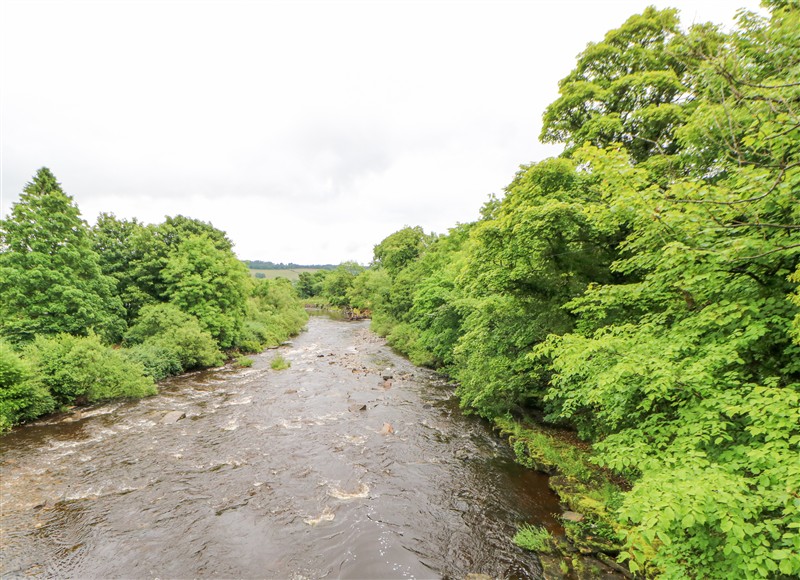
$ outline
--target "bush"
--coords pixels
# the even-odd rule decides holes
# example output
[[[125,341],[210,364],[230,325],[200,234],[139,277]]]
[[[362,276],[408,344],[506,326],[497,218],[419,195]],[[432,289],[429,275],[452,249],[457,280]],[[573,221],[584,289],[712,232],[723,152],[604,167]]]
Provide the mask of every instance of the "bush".
[[[251,367],[254,363],[253,359],[243,355],[241,355],[236,358],[235,365],[239,367]]]
[[[418,330],[411,325],[406,323],[400,323],[393,327],[389,333],[387,339],[388,344],[401,353],[407,355],[413,364],[420,366],[432,366],[434,362],[433,357],[420,343],[420,334]]]
[[[246,319],[236,346],[243,352],[259,352],[268,346],[276,346],[299,332],[308,320],[308,315],[301,304],[291,283],[284,279],[256,281],[251,295],[247,302]]]
[[[170,304],[155,304],[143,307],[136,322],[125,335],[125,343],[132,346],[143,345],[143,347],[134,350],[129,356],[143,363],[151,377],[168,370],[170,374],[177,374],[185,370],[221,365],[224,358],[211,334],[201,328],[199,321],[193,316]],[[174,365],[175,358],[179,363],[179,368]]]
[[[266,346],[276,346],[286,338],[281,338],[282,334],[275,327],[271,328],[267,323],[262,320],[249,319],[244,322],[241,337],[238,347],[242,352],[255,353],[262,351]]]
[[[288,360],[283,357],[282,355],[278,354],[273,359],[270,366],[274,370],[284,370],[290,368],[291,364]]]
[[[48,391],[40,385],[35,384],[31,379],[31,371],[29,367],[9,345],[0,340],[0,432],[7,430],[14,425],[50,412],[55,408],[55,401]]]
[[[62,334],[52,338],[39,337],[25,349],[25,354],[35,369],[35,381],[49,391],[59,405],[90,402],[122,397],[140,397],[155,394],[157,390],[151,377],[146,376],[144,367],[126,357],[119,351],[103,345],[97,336],[79,337]]]
[[[120,350],[122,354],[131,361],[142,365],[147,375],[158,381],[170,376],[180,374],[184,369],[176,346],[171,347],[154,340]]]

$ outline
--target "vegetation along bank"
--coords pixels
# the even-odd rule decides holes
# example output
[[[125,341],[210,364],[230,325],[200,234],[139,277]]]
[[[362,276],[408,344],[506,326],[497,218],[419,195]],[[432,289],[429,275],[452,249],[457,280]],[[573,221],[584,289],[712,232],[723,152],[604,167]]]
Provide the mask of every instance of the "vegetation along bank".
[[[550,481],[576,514],[565,526],[579,548],[626,566],[632,575],[672,578],[793,578],[800,575],[800,104],[800,9],[792,1],[770,0],[766,17],[742,12],[732,33],[704,23],[681,29],[675,11],[648,9],[586,48],[545,113],[542,140],[565,145],[562,156],[521,167],[501,197],[488,200],[479,219],[438,236],[407,226],[376,245],[371,268],[348,263],[330,271],[300,273],[297,285],[302,297],[373,313],[373,328],[415,363],[439,368],[457,380],[462,407],[493,422],[511,442],[520,462],[556,474]],[[179,216],[152,227],[106,215],[89,229],[48,170],[36,174],[0,231],[0,425],[5,427],[74,402],[152,393],[155,379],[190,368],[219,364],[223,352],[257,350],[298,331],[306,318],[287,281],[254,280],[234,257],[225,234],[204,223]],[[570,429],[579,440],[577,445],[552,426]],[[534,542],[535,533],[522,533],[519,542]]]
[[[414,362],[441,369],[457,380],[462,407],[493,422],[510,440],[521,462],[558,474],[550,481],[577,514],[565,527],[581,549],[607,554],[634,574],[670,578],[797,578],[800,574],[800,116],[800,10],[795,2],[767,1],[768,17],[741,12],[736,29],[728,34],[707,23],[681,29],[674,10],[647,9],[579,54],[575,69],[559,83],[560,97],[545,110],[542,140],[566,145],[563,155],[522,167],[500,197],[486,203],[477,222],[457,225],[445,235],[426,234],[420,227],[404,227],[375,246],[373,266],[363,271],[340,269],[335,287],[326,273],[308,276],[321,278],[318,294],[343,297],[350,306],[373,311],[373,327]],[[546,424],[573,429],[585,446],[568,445]]]
[[[308,317],[289,280],[255,280],[234,254],[225,233],[204,222],[177,215],[153,226],[103,213],[91,229],[81,218],[77,205],[62,190],[54,175],[43,167],[28,184],[6,220],[0,221],[0,432],[22,422],[73,405],[121,397],[139,397],[157,393],[157,380],[194,369],[220,365],[228,358],[279,344],[302,329]]]

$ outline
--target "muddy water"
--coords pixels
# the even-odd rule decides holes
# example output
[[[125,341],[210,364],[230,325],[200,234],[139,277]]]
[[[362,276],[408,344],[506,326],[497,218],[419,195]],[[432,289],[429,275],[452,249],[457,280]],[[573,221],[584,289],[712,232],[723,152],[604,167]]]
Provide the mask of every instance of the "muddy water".
[[[0,572],[4,576],[167,578],[216,577],[273,578],[463,578],[469,573],[484,573],[496,577],[539,578],[542,574],[536,557],[515,547],[509,540],[521,522],[543,524],[558,532],[558,504],[544,477],[514,465],[507,448],[480,421],[460,415],[450,387],[431,373],[410,365],[368,331],[368,322],[349,323],[313,316],[306,331],[289,346],[257,356],[251,369],[224,368],[181,377],[164,385],[160,395],[142,401],[93,407],[68,421],[53,419],[21,428],[0,439],[2,507],[0,514]],[[278,351],[292,363],[285,371],[270,370],[270,361]],[[170,425],[161,421],[170,410],[184,412],[186,417]],[[393,377],[390,383],[381,378],[388,368]]]

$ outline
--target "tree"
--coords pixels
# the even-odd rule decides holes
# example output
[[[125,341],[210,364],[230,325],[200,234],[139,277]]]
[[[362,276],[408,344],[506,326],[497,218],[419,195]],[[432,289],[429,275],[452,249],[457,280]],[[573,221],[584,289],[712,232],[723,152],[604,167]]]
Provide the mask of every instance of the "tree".
[[[564,143],[569,153],[587,142],[601,148],[614,143],[622,143],[636,161],[642,161],[654,154],[673,154],[677,148],[674,131],[683,121],[691,101],[686,99],[686,88],[682,82],[687,63],[676,55],[681,37],[676,9],[658,10],[650,6],[641,14],[630,17],[620,28],[607,33],[602,42],[589,44],[584,52],[579,55],[576,68],[558,84],[560,97],[546,109],[541,137],[544,142]]]
[[[109,341],[118,340],[124,328],[122,302],[115,296],[115,281],[103,275],[85,223],[81,218],[77,205],[62,190],[54,175],[46,168],[42,168],[26,186],[8,218],[0,223],[0,334],[17,343],[32,340],[36,334],[56,334],[64,332],[83,336],[93,330]]]
[[[96,223],[91,229],[94,250],[98,254],[100,266],[104,274],[115,279],[117,294],[122,301],[126,314],[126,321],[130,324],[134,321],[140,309],[144,305],[156,301],[155,292],[148,288],[148,281],[159,274],[158,270],[147,276],[142,264],[146,261],[149,233],[148,228],[135,219],[131,220],[118,219],[114,214],[101,213]]]
[[[333,270],[327,273],[322,284],[322,295],[329,301],[331,305],[341,308],[346,307],[350,305],[350,300],[348,294],[357,275],[364,271],[364,268],[355,262],[345,262]]]
[[[182,310],[196,317],[204,329],[209,331],[223,349],[234,345],[239,337],[245,317],[246,300],[251,282],[246,266],[239,261],[230,249],[224,250],[211,238],[205,235],[189,235],[172,250],[162,273],[166,286],[165,297]]]
[[[421,227],[406,227],[390,235],[374,247],[374,264],[386,269],[393,277],[410,262],[417,258],[424,249],[436,236],[425,234]]]

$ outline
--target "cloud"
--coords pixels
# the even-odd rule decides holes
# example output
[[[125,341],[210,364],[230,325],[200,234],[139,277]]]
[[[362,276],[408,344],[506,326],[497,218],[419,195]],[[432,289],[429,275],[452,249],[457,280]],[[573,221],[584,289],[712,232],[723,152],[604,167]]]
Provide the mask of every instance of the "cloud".
[[[557,82],[571,70],[576,53],[652,1],[430,2],[326,2],[170,1],[162,2],[5,0],[1,33],[3,45],[1,213],[5,213],[39,166],[49,166],[91,222],[101,210],[153,223],[178,213],[211,222],[228,232],[242,258],[303,262],[370,261],[373,245],[407,224],[443,233],[458,222],[475,220],[489,193],[500,193],[521,164],[557,154],[560,148],[537,143],[542,111],[557,95]],[[678,0],[692,20],[730,20],[736,7],[713,1]]]

